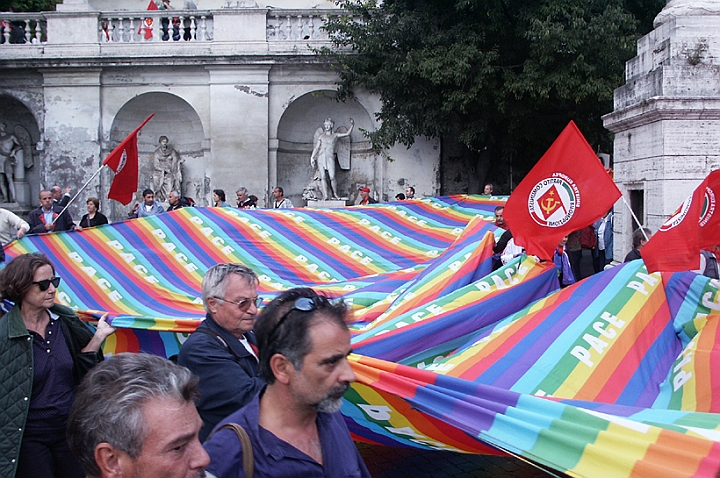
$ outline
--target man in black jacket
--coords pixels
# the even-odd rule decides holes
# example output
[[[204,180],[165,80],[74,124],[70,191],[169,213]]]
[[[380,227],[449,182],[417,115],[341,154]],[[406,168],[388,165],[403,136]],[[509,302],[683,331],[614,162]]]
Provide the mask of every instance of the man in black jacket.
[[[200,440],[204,441],[213,428],[224,418],[251,401],[265,385],[265,381],[258,376],[258,362],[257,343],[252,330],[260,301],[256,289],[258,278],[252,270],[241,264],[217,264],[208,270],[204,277],[202,285],[203,300],[207,314],[203,322],[181,347],[177,363],[186,367],[199,377],[199,387],[202,396],[196,405],[204,424],[200,432]]]
[[[68,210],[61,214],[63,208],[53,204],[53,197],[50,190],[42,190],[40,193],[40,208],[30,211],[28,218],[28,223],[30,227],[29,234],[35,234],[62,231],[75,230],[75,225]]]

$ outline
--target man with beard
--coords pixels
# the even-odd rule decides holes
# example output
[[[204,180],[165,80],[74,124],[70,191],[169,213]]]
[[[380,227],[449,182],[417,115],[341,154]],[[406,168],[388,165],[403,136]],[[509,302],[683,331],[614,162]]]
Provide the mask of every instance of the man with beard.
[[[199,395],[196,377],[187,369],[158,356],[146,354],[125,353],[116,355],[94,367],[82,381],[70,413],[67,436],[70,448],[80,462],[87,477],[96,478],[130,477],[203,478],[210,459],[197,438],[202,424],[194,403]]]
[[[352,351],[349,331],[345,322],[346,306],[343,302],[335,303],[307,288],[296,288],[284,292],[271,302],[257,319],[255,330],[259,345],[259,374],[269,383],[247,406],[232,414],[220,423],[211,437],[204,445],[212,461],[207,471],[219,477],[243,477],[243,453],[254,454],[254,477],[298,476],[325,476],[366,477],[370,476],[350,436],[340,411],[343,395],[355,377],[347,358]],[[224,428],[224,424],[237,424],[247,432],[251,446],[243,447],[234,429]]]

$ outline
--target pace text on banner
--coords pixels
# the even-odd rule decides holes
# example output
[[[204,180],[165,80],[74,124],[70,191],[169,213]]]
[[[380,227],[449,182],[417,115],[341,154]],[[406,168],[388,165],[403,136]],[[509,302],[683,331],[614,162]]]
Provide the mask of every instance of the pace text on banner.
[[[103,166],[108,166],[115,172],[115,176],[112,182],[108,196],[109,199],[114,199],[125,205],[129,204],[132,200],[134,195],[137,190],[138,178],[138,158],[137,135],[139,131],[155,114],[151,114],[148,118],[120,143],[107,157],[103,162]]]
[[[554,251],[563,236],[587,226],[604,215],[622,195],[575,124],[572,120],[543,156],[513,192],[505,207],[504,216],[517,244],[525,247],[527,253],[545,259],[552,259]]]

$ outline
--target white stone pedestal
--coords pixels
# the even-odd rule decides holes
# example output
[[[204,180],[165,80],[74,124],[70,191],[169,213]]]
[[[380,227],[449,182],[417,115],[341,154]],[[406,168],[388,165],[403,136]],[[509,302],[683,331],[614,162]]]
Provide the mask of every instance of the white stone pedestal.
[[[308,200],[306,207],[315,209],[326,208],[339,208],[347,206],[347,198],[343,199],[329,200]]]
[[[614,178],[627,202],[643,203],[643,216],[639,220],[654,233],[713,169],[720,168],[720,51],[720,0],[704,0],[702,11],[682,9],[681,1],[671,2],[657,17],[654,30],[638,41],[638,56],[626,63],[626,84],[614,92],[614,111],[603,118],[605,127],[614,133]],[[631,248],[631,234],[636,227],[629,212],[621,201],[615,206],[615,235],[614,260],[621,260]]]

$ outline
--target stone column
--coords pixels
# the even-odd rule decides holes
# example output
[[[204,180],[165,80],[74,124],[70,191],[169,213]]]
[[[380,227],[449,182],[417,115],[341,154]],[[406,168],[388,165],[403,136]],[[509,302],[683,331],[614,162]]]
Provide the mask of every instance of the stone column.
[[[56,184],[61,187],[70,186],[75,193],[95,172],[99,167],[100,157],[100,76],[101,70],[88,68],[65,71],[58,69],[40,70],[44,78],[44,113],[45,163],[41,165],[40,178],[43,187],[48,188]],[[84,212],[84,200],[76,201],[71,211],[75,220],[78,211]]]
[[[247,187],[250,194],[256,195],[260,200],[258,206],[265,207],[265,200],[268,183],[268,100],[269,66],[261,65],[243,66],[207,66],[210,76],[210,115],[213,163],[209,172],[211,189],[220,188],[226,191],[228,202],[235,204],[235,191],[242,186]]]
[[[713,169],[720,167],[720,39],[720,0],[672,0],[655,19],[655,30],[638,40],[638,55],[626,63],[626,84],[615,91],[613,112],[603,117],[605,127],[615,133],[614,150],[615,180],[628,203],[642,206],[643,213],[639,220],[654,232]],[[615,209],[615,238],[614,259],[620,262],[631,248],[631,234],[636,227],[626,207],[619,202]]]

